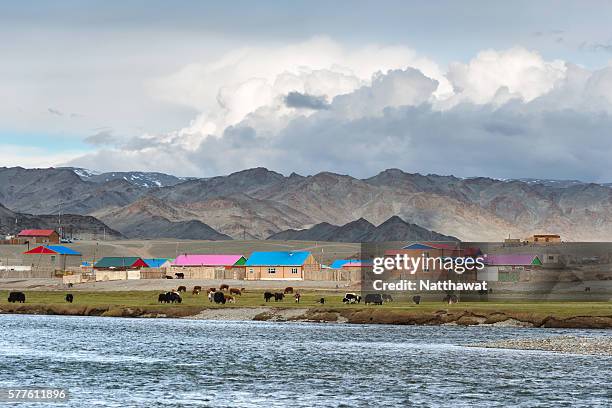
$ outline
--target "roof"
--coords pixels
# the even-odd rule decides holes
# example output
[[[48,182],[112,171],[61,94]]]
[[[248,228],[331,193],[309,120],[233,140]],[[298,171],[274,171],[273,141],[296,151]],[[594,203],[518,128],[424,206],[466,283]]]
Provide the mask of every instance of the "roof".
[[[54,233],[57,233],[53,230],[49,229],[40,230],[42,229],[24,229],[17,235],[20,236],[24,236],[43,237],[50,236]]]
[[[300,266],[304,264],[306,260],[312,253],[305,251],[290,252],[288,251],[274,251],[272,252],[253,252],[247,261],[245,265],[248,266]]]
[[[97,262],[94,266],[96,268],[114,268],[137,267],[139,266],[144,267],[148,266],[141,258],[137,257],[104,257]]]
[[[144,261],[150,268],[159,268],[169,260],[166,258],[145,258]]]
[[[456,246],[458,245],[451,244],[437,243],[427,242],[418,242],[411,244],[404,247],[401,249],[437,249],[456,250],[460,249]]]
[[[172,264],[174,266],[224,266],[245,265],[246,259],[243,255],[237,254],[182,254],[177,257]]]
[[[372,266],[372,263],[367,261],[359,260],[335,260],[331,265],[332,270],[333,269],[340,269],[346,267],[357,267]]]
[[[23,254],[44,254],[57,255],[55,254],[64,255],[73,255],[80,256],[80,253],[70,248],[64,246],[56,245],[50,245],[46,246],[39,246],[28,251]]]
[[[345,264],[349,262],[349,260],[336,260],[332,262],[333,263],[329,266],[333,269],[339,269]]]
[[[484,257],[484,263],[487,265],[497,266],[495,265],[504,266],[520,266],[539,265],[543,265],[537,255],[531,254],[503,254],[501,255],[488,255]]]

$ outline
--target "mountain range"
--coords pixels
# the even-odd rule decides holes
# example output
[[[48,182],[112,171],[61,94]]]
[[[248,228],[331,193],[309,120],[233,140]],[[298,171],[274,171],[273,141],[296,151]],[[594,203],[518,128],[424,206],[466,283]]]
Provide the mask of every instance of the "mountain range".
[[[564,240],[603,241],[612,239],[612,189],[609,185],[557,180],[500,180],[483,177],[464,178],[408,173],[392,168],[366,179],[326,172],[304,177],[294,173],[287,176],[260,167],[212,178],[184,178],[144,172],[98,173],[71,168],[30,169],[0,167],[0,202],[12,211],[36,214],[72,214],[93,216],[128,237],[156,238],[241,239],[265,239],[269,237],[308,237],[316,240],[375,239],[370,233],[391,219],[395,229],[399,220],[405,224],[402,231],[420,231],[414,239],[425,239],[436,231],[445,236],[472,241],[500,240],[508,236],[523,237],[535,233],[559,233]],[[380,238],[393,238],[387,232],[381,233]],[[341,230],[349,224],[351,232],[346,234]]]
[[[267,238],[270,240],[293,240],[316,241],[345,242],[373,242],[396,241],[457,241],[457,238],[440,234],[434,231],[430,231],[417,225],[408,223],[397,216],[393,216],[378,226],[375,226],[363,218],[351,222],[341,226],[337,226],[324,222],[316,225],[308,229],[298,230],[290,229],[274,234]]]

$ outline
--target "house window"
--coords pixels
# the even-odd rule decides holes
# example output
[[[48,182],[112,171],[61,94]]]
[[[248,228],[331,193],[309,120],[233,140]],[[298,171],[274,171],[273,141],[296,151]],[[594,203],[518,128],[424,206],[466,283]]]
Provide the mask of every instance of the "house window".
[[[55,262],[56,257],[54,256],[56,255],[52,255],[51,257],[51,261],[54,262]]]
[[[253,268],[249,268],[249,273],[252,274],[254,273],[254,269]]]
[[[274,267],[270,267],[269,269],[268,267],[268,273],[270,274],[274,274],[276,273],[276,269]]]
[[[548,260],[552,260],[550,261],[554,260],[554,256],[550,255],[548,256]]]
[[[292,268],[291,271],[292,274],[297,274],[298,272],[298,268]]]

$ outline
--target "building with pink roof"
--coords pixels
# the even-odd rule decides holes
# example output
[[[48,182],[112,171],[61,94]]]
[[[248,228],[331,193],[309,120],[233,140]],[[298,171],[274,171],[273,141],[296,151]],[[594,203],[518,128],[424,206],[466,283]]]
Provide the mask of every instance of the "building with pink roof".
[[[177,257],[172,264],[173,267],[222,267],[229,268],[237,266],[244,266],[246,259],[243,255],[237,254],[182,254]]]

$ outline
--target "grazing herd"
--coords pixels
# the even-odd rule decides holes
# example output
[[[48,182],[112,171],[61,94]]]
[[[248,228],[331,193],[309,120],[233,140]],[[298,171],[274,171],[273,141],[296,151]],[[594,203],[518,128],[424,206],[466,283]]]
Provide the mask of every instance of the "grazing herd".
[[[226,284],[222,284],[218,291],[215,287],[208,288],[207,292],[208,300],[217,304],[236,303],[236,296],[240,296],[247,291],[245,288],[231,288]],[[392,296],[385,293],[368,293],[362,300],[362,296],[356,293],[345,293],[341,303],[348,304],[359,304],[363,301],[365,305],[383,305],[384,303],[393,302]],[[264,292],[263,297],[265,302],[281,302],[285,299],[286,295],[292,294],[295,302],[300,303],[302,295],[291,287],[286,287],[283,292],[272,292],[268,291]],[[175,290],[158,294],[158,303],[175,304],[181,304],[183,300],[180,294],[188,292],[186,286],[180,286]],[[25,303],[26,299],[25,293],[13,291],[9,293],[8,300],[9,303]],[[458,296],[454,294],[447,294],[443,299],[443,303],[454,304],[459,302]],[[63,300],[68,303],[73,303],[74,299],[74,295],[68,292]],[[199,295],[202,291],[202,286],[193,286],[192,295]],[[416,295],[412,297],[412,302],[418,306],[421,302],[421,295]],[[325,298],[319,298],[316,303],[321,304],[325,304]]]
[[[207,289],[209,302],[217,304],[236,303],[236,296],[241,296],[247,289],[230,288],[228,284],[221,284],[218,290],[213,287]],[[393,297],[387,293],[367,293],[364,298],[360,295],[356,293],[346,293],[342,299],[342,303],[347,304],[361,304],[362,300],[365,305],[381,305],[394,301]],[[286,287],[283,292],[276,292],[264,291],[263,296],[264,302],[281,302],[285,299],[286,295],[292,295],[295,302],[300,303],[302,295],[291,287]],[[161,303],[181,303],[180,293],[186,293],[187,289],[185,286],[179,286],[177,290],[160,294],[158,300]],[[454,304],[459,302],[458,296],[453,294],[448,294],[443,298],[443,302],[450,304]],[[421,295],[414,295],[411,300],[416,305],[421,304]],[[192,295],[196,295],[200,294],[202,290],[201,286],[194,286]],[[325,304],[325,298],[319,298],[316,303],[321,304]],[[229,294],[224,293],[229,291]]]

